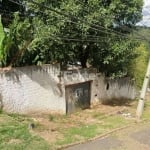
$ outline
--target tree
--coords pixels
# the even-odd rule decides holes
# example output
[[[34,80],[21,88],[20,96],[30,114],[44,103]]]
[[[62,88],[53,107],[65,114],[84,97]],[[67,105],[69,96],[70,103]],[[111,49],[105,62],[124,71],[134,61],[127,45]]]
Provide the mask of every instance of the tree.
[[[21,13],[20,16],[24,16],[24,14],[23,14],[25,10],[25,7],[24,9],[23,5],[19,5],[19,3],[21,4],[21,1],[19,0],[15,0],[14,2],[10,0],[1,0],[1,4],[0,13],[2,16],[2,23],[4,27],[9,27],[9,26],[12,22],[14,18],[14,17],[13,13],[15,12],[19,12]]]
[[[135,79],[135,84],[138,89],[141,89],[142,87],[143,81],[145,76],[148,63],[148,62],[150,55],[150,41],[148,37],[149,37],[150,32],[150,28],[146,27],[137,27],[138,30],[134,33],[133,33],[134,35],[133,36],[139,35],[145,40],[143,41],[142,41],[140,45],[135,49],[136,54],[137,52],[137,56],[136,58],[131,60],[128,67],[128,75],[133,78]]]
[[[22,60],[18,65],[22,65],[42,63],[59,62],[64,65],[66,65],[69,63],[81,62],[82,67],[86,67],[87,62],[91,63],[95,67],[96,67],[108,75],[117,74],[125,75],[127,66],[129,61],[135,56],[133,49],[137,42],[134,42],[131,38],[127,36],[131,31],[124,31],[124,26],[133,27],[141,18],[142,4],[142,0],[132,0],[134,1],[127,0],[123,2],[120,0],[111,1],[113,0],[86,0],[81,2],[77,0],[64,0],[57,1],[37,0],[32,1],[26,0],[26,4],[28,9],[28,13],[33,15],[32,21],[33,31],[34,33],[32,42],[22,56]]]

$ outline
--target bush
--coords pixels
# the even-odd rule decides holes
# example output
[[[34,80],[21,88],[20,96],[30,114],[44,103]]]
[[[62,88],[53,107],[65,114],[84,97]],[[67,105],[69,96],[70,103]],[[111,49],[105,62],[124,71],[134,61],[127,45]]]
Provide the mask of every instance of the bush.
[[[148,63],[149,55],[150,57],[150,52],[148,50],[148,46],[147,48],[146,44],[142,43],[144,44],[142,44],[137,48],[136,49],[137,57],[131,61],[131,62],[128,69],[129,76],[131,76],[135,81],[136,86],[139,90],[142,86],[143,82],[147,67]]]

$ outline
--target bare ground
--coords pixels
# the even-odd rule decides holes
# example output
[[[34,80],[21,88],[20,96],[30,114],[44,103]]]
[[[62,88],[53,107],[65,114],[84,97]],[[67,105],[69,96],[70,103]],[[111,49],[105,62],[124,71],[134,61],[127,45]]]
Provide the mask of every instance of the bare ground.
[[[62,116],[58,114],[42,115],[37,114],[32,116],[32,118],[34,121],[37,127],[33,130],[31,130],[32,133],[37,135],[41,137],[50,143],[52,143],[59,139],[63,139],[63,135],[58,131],[61,129],[67,129],[71,127],[77,127],[83,124],[88,124],[86,125],[92,124],[96,124],[102,122],[104,118],[106,118],[112,115],[117,115],[121,112],[129,112],[133,115],[131,116],[135,116],[135,105],[138,103],[135,101],[131,101],[133,102],[128,103],[128,105],[115,105],[117,104],[109,105],[98,105],[90,109],[83,110],[78,112],[77,113],[65,116],[66,115]],[[99,117],[102,119],[97,120],[97,117]]]
[[[94,140],[81,144],[72,146],[65,149],[66,150],[77,150],[75,149],[82,150],[88,150],[92,149],[97,150],[149,150],[150,148],[150,121],[148,118],[148,120],[137,122],[133,124],[128,127],[118,131],[110,133],[110,134],[101,138],[98,138]],[[131,103],[130,107],[128,106],[124,108],[134,115],[136,110],[136,108],[138,101],[136,102]],[[144,111],[144,115],[149,115],[150,113],[149,103],[148,103],[145,105]],[[147,101],[145,102],[150,102],[150,96],[149,92],[146,96]],[[119,110],[120,109],[124,109],[121,105],[120,107],[116,107],[117,109],[118,112]],[[102,106],[105,108],[106,108],[106,106]],[[114,108],[109,108],[112,109]],[[148,104],[148,107],[147,105]]]

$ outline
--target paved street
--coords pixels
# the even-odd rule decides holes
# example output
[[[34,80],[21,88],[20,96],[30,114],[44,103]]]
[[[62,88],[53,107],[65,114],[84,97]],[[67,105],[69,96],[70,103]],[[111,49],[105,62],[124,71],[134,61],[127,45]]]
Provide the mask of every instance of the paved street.
[[[76,145],[72,147],[70,147],[64,150],[150,150],[150,123],[146,123],[148,124],[140,125],[139,124],[120,131],[114,133],[104,138],[97,139],[93,141],[87,143]]]

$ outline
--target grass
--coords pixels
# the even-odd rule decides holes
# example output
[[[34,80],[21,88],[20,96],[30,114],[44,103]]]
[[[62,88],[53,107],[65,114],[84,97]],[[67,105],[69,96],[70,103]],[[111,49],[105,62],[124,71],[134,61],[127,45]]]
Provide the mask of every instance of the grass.
[[[76,142],[87,141],[85,140],[90,139],[108,132],[114,129],[127,125],[133,121],[125,119],[121,116],[114,115],[112,116],[107,116],[106,118],[106,114],[98,112],[93,112],[95,113],[91,113],[92,118],[95,119],[96,119],[94,123],[85,124],[82,122],[76,123],[76,126],[74,127],[66,128],[62,129],[62,128],[58,131],[62,133],[63,137],[62,139],[59,139],[53,144],[57,147],[62,146]],[[76,122],[78,122],[77,119]],[[67,118],[66,119],[67,121]]]
[[[0,114],[0,149],[5,150],[34,150],[32,149],[41,150],[49,150],[49,146],[42,138],[35,136],[31,134],[28,128],[28,125],[30,121],[31,120],[23,116],[15,114],[12,115],[8,114]]]
[[[143,113],[142,118],[147,121],[150,121],[150,101],[145,101]]]
[[[69,117],[67,115],[55,114],[49,114],[48,119],[49,117],[49,121],[56,122],[62,121],[61,122],[61,123],[65,122],[67,117]]]
[[[97,108],[99,109],[87,110],[81,111],[74,114],[69,115],[65,115],[51,114],[44,118],[46,119],[46,125],[42,124],[44,120],[40,121],[34,122],[32,118],[24,115],[12,114],[7,114],[3,112],[0,115],[0,149],[5,150],[35,150],[33,149],[40,150],[55,150],[65,145],[78,142],[82,142],[106,133],[114,129],[119,128],[125,126],[134,122],[135,121],[131,119],[127,119],[119,114],[108,115],[108,113],[100,112],[101,108]],[[150,102],[146,100],[143,116],[144,120],[150,121]],[[45,140],[48,138],[41,137],[41,133],[49,133],[49,137],[53,139],[53,141],[49,140],[49,141]],[[134,113],[136,110],[137,101],[132,107],[128,107],[129,112],[134,109]],[[33,123],[35,124],[35,128],[31,130],[28,127],[29,123]],[[113,107],[114,111],[117,108]],[[106,108],[107,110],[107,105]],[[108,111],[109,113],[109,108]]]
[[[105,117],[105,114],[100,112],[94,112],[92,115],[93,118],[102,119]]]
[[[44,150],[57,149],[58,147],[73,143],[75,142],[84,141],[91,138],[109,131],[112,129],[116,128],[123,125],[127,123],[122,117],[116,116],[111,116],[105,117],[104,118],[105,114],[97,112],[92,112],[91,115],[94,120],[95,118],[97,122],[92,123],[87,123],[80,121],[83,119],[79,120],[73,120],[72,116],[56,115],[49,115],[47,119],[51,122],[56,123],[54,124],[59,124],[60,128],[57,130],[58,134],[59,134],[63,135],[63,139],[58,137],[54,142],[48,144],[45,140],[33,134],[30,131],[28,127],[29,123],[33,122],[33,120],[27,116],[15,114],[6,114],[4,113],[0,114],[0,149],[7,150],[29,150],[33,149],[40,150]],[[41,132],[46,129],[45,127],[37,123],[37,125],[35,131],[38,130]],[[67,125],[72,119],[74,126],[75,127],[69,127],[69,125],[67,129]],[[75,116],[81,117],[82,112],[78,113],[77,112]],[[100,123],[97,121],[102,119],[103,117],[103,121]],[[90,115],[89,112],[88,115]]]
[[[72,127],[67,130],[60,131],[63,133],[64,137],[64,139],[60,140],[55,143],[57,145],[64,145],[79,141],[86,139],[92,138],[93,137],[99,133],[97,129],[98,129],[97,125],[95,124],[93,125],[83,125],[79,127]]]

